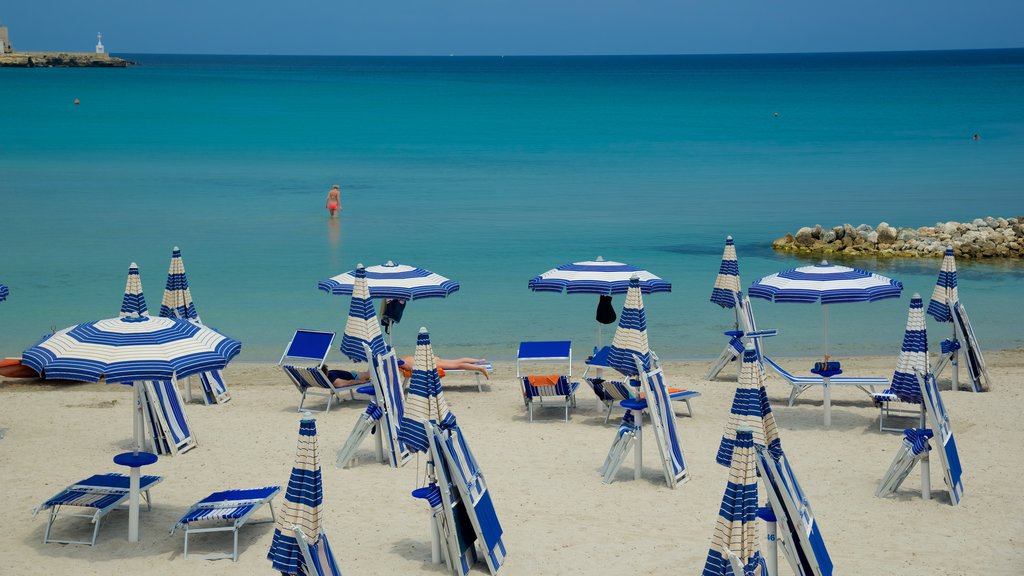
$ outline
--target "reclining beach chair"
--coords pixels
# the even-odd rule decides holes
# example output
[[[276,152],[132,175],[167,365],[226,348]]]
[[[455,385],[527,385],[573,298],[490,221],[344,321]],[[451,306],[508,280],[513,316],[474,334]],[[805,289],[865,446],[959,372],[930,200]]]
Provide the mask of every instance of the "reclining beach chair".
[[[406,465],[412,454],[398,438],[399,424],[404,413],[403,384],[397,362],[397,355],[393,348],[383,355],[376,356],[364,342],[363,347],[367,358],[372,358],[373,365],[370,374],[372,385],[366,392],[372,392],[374,398],[363,415],[358,419],[348,439],[339,452],[337,463],[337,467],[347,467],[355,456],[355,451],[366,437],[376,429],[376,445],[379,461],[383,461],[385,451],[389,465],[396,468]]]
[[[301,567],[303,576],[343,576],[333,554],[326,534],[322,530],[316,543],[311,544],[305,534],[300,527],[296,526],[294,530],[297,542],[302,553],[304,563]]]
[[[43,539],[44,543],[84,544],[95,545],[98,532],[103,518],[129,498],[129,476],[120,474],[111,473],[92,476],[65,488],[60,492],[33,509],[33,516],[44,510],[50,511]],[[62,507],[75,507],[92,509],[92,513],[68,513],[63,515],[90,519],[94,525],[91,540],[59,540],[50,538],[50,533]],[[140,477],[140,491],[146,502],[147,510],[151,509],[150,489],[163,479],[158,476],[144,476]]]
[[[796,398],[802,393],[814,386],[823,386],[823,378],[817,375],[803,376],[794,375],[783,368],[767,356],[762,356],[762,361],[779,376],[788,382],[792,387],[788,405],[793,406]],[[860,377],[832,376],[830,380],[830,385],[850,385],[855,386],[870,396],[874,394],[874,386],[887,386],[891,383],[887,377]]]
[[[587,368],[582,379],[588,382],[598,399],[607,408],[604,423],[608,422],[612,409],[624,400],[638,397],[640,391],[625,380],[609,380],[599,377],[587,377],[591,368],[612,369],[607,360],[611,346],[605,346],[586,362]],[[690,401],[702,394],[698,391],[676,388],[669,388],[668,392],[671,400],[685,402],[689,416],[693,417],[693,410]],[[657,362],[656,354],[652,361]]]
[[[714,380],[726,365],[741,358],[744,350],[744,340],[749,340],[753,342],[759,359],[762,354],[761,338],[776,336],[779,332],[775,329],[763,330],[758,330],[749,297],[744,296],[737,306],[738,310],[737,316],[740,321],[740,330],[726,331],[725,335],[731,338],[717,360],[713,363],[705,377],[706,380]]]
[[[335,386],[321,370],[334,340],[335,332],[298,329],[280,359],[279,364],[302,395],[297,412],[309,411],[314,412],[318,411],[303,407],[307,395],[327,397],[327,405],[323,412],[329,412],[332,402],[337,397],[340,402],[342,392],[349,392],[350,398],[354,399],[354,392],[363,384],[354,384],[343,386]]]
[[[161,455],[174,455],[186,452],[197,446],[197,441],[191,428],[185,409],[185,404],[180,392],[174,382],[169,380],[139,382],[135,385],[141,385],[140,396],[144,406],[144,412],[151,436],[151,448],[154,453]]]
[[[516,363],[516,375],[521,385],[524,402],[529,414],[529,420],[533,422],[533,404],[537,403],[543,406],[545,398],[557,398],[562,400],[556,406],[565,408],[565,421],[568,421],[569,406],[575,406],[575,393],[579,384],[571,381],[572,371],[572,353],[570,341],[556,341],[530,342],[524,341],[519,344]],[[564,374],[533,376],[523,374],[522,364],[551,363],[566,363],[568,371]]]
[[[481,373],[475,370],[457,369],[445,369],[445,373],[454,375],[463,374],[472,374],[475,378],[475,382],[479,392],[483,392],[483,380],[481,380]],[[479,362],[474,365],[483,367],[488,374],[493,374],[493,364],[490,362]],[[446,389],[449,387],[446,383]]]
[[[238,550],[238,530],[247,523],[254,524],[273,522],[275,518],[272,504],[270,507],[271,519],[248,522],[251,515],[265,504],[269,504],[280,489],[280,485],[255,489],[243,489],[222,491],[213,493],[193,505],[169,531],[172,536],[178,528],[184,528],[184,557],[189,558],[189,536],[192,534],[229,531],[233,533],[233,545],[231,553],[221,553],[202,555],[203,559],[213,559],[230,558],[237,562]]]

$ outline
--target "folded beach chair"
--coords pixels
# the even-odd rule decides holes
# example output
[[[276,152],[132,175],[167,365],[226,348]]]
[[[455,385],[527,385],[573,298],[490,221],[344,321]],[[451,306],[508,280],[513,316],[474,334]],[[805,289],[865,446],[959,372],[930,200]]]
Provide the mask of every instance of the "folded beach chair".
[[[33,516],[44,510],[50,511],[43,539],[43,543],[85,544],[94,545],[103,518],[109,513],[129,498],[129,476],[120,474],[110,473],[93,476],[71,485],[33,509]],[[50,533],[62,507],[74,507],[92,509],[92,513],[67,513],[63,515],[90,519],[94,525],[91,540],[59,540],[50,538]],[[158,476],[141,476],[139,487],[147,506],[147,510],[151,509],[150,489],[163,479]]]
[[[533,342],[524,341],[519,344],[516,363],[516,375],[521,384],[524,403],[528,411],[530,421],[533,422],[533,406],[535,402],[543,406],[545,398],[556,398],[561,400],[556,406],[565,408],[565,420],[568,421],[569,406],[575,406],[575,393],[579,384],[571,381],[572,371],[572,350],[570,341],[555,341]],[[553,363],[566,363],[567,371],[563,374],[532,376],[523,374],[522,364]]]
[[[884,497],[894,493],[908,476],[916,464],[926,458],[931,447],[928,440],[933,437],[933,432],[929,429],[908,428],[904,430],[904,438],[901,445],[890,466],[875,492],[875,497]],[[922,485],[922,491],[928,491],[926,487]]]
[[[605,460],[599,469],[604,483],[608,484],[612,483],[620,467],[639,438],[640,430],[636,422],[636,417],[631,407],[624,415],[621,421],[612,445]],[[638,412],[642,419],[642,413]],[[642,403],[636,406],[641,407]]]
[[[668,391],[663,379],[663,370],[658,364],[655,356],[653,360],[654,367],[650,371],[645,371],[641,360],[634,356],[638,369],[641,390],[646,404],[646,411],[650,417],[655,433],[655,438],[658,445],[667,484],[671,489],[685,482],[689,479],[682,446],[682,442],[678,432],[676,417]]]
[[[759,359],[762,355],[761,338],[776,336],[779,332],[774,329],[758,330],[753,313],[752,305],[748,297],[744,296],[738,304],[739,311],[737,315],[741,322],[740,326],[741,330],[728,331],[724,333],[730,340],[718,358],[709,369],[705,379],[714,380],[725,366],[731,362],[741,358],[744,350],[744,340],[749,340],[753,342]]]
[[[173,455],[183,453],[197,446],[197,442],[190,425],[185,409],[185,404],[180,392],[174,382],[169,380],[135,382],[141,386],[140,394],[144,407],[144,412],[151,435],[151,450],[157,454],[164,455]]]
[[[254,489],[240,489],[215,492],[196,503],[180,518],[169,532],[173,535],[178,528],[184,528],[184,557],[189,558],[189,536],[192,534],[229,531],[233,533],[233,546],[231,552],[202,555],[203,559],[213,559],[230,558],[237,562],[238,552],[238,530],[247,523],[254,524],[273,522],[275,519],[272,504],[270,507],[271,519],[248,522],[251,515],[265,504],[269,504],[280,489],[280,485]]]
[[[329,412],[332,402],[337,397],[340,402],[342,392],[349,392],[350,398],[354,398],[354,392],[362,384],[353,384],[345,386],[335,386],[323,372],[322,368],[334,339],[335,332],[298,329],[282,355],[279,364],[302,395],[297,411],[318,411],[303,407],[307,395],[327,397],[327,405],[323,411]]]
[[[586,361],[587,368],[582,378],[589,383],[596,396],[606,408],[605,424],[609,420],[611,411],[616,405],[620,405],[621,401],[639,396],[639,390],[627,381],[621,380],[609,380],[599,377],[588,377],[589,371],[593,368],[612,369],[607,360],[611,346],[605,346]],[[693,410],[690,401],[694,398],[701,396],[700,392],[677,388],[668,388],[669,395],[673,401],[685,401],[689,415],[693,417]],[[657,358],[654,354],[652,361],[657,362]]]
[[[391,467],[402,467],[412,458],[410,452],[398,438],[399,424],[404,413],[403,384],[397,362],[396,352],[393,348],[383,355],[375,356],[364,342],[364,351],[368,358],[372,358],[373,365],[370,374],[374,399],[370,403],[366,411],[357,421],[344,446],[338,453],[337,467],[346,467],[354,458],[356,450],[365,438],[375,430],[377,435],[377,448],[379,460],[383,460],[382,455],[387,453],[387,460]]]
[[[788,405],[793,406],[796,398],[802,393],[812,387],[823,385],[823,378],[817,375],[803,376],[794,375],[783,368],[767,356],[762,356],[762,361],[778,375],[789,383],[792,387]],[[852,385],[860,389],[870,396],[874,393],[873,386],[887,386],[891,383],[887,377],[860,377],[832,376],[830,380],[830,385]]]
[[[221,370],[216,371],[206,372],[199,375],[200,382],[203,394],[203,400],[206,405],[227,403],[231,398]]]
[[[304,564],[301,568],[303,576],[343,576],[332,551],[326,533],[321,532],[316,543],[311,544],[305,534],[300,527],[296,526],[294,530],[296,538],[304,559]]]
[[[454,473],[450,470],[441,446],[445,442],[441,436],[428,429],[427,438],[429,445],[430,460],[436,477],[436,483],[414,492],[414,496],[425,498],[430,503],[435,527],[441,540],[441,549],[449,570],[457,576],[467,576],[478,559],[476,547],[477,534],[469,515],[467,504],[463,502],[460,491],[454,484]]]

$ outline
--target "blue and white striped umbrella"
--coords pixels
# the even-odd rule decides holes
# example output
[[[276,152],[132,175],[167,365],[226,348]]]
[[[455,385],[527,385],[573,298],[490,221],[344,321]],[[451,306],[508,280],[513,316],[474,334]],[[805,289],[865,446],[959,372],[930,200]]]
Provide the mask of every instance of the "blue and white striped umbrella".
[[[927,335],[923,304],[923,300],[920,295],[915,293],[910,302],[905,334],[890,389],[892,393],[897,395],[902,401],[921,404],[922,400],[922,394],[916,372],[927,374],[929,370]]]
[[[431,421],[446,429],[457,422],[450,410],[444,396],[429,335],[425,327],[421,327],[417,339],[412,373],[404,412],[397,437],[411,450],[426,453],[429,447],[427,423]]]
[[[628,292],[609,351],[608,364],[622,374],[630,376],[638,376],[634,356],[639,357],[645,370],[650,369],[650,350],[647,332],[647,325],[642,295],[641,280],[635,276],[630,279]]]
[[[145,300],[138,268],[137,264],[133,262],[130,266],[120,313],[120,317],[139,317],[148,316],[148,311]]]
[[[310,546],[315,546],[319,540],[322,530],[323,500],[323,486],[315,418],[307,411],[300,422],[298,444],[295,461],[286,489],[283,504],[278,508],[276,526],[268,556],[274,569],[284,574],[296,575],[312,573],[305,569],[305,562],[293,530],[298,526],[309,539]]]
[[[755,281],[748,290],[748,296],[779,302],[813,303],[830,304],[860,302],[872,302],[883,299],[899,297],[903,287],[901,282],[867,271],[836,265],[831,265],[824,261],[820,264],[788,270],[770,275]]]
[[[458,291],[459,284],[445,277],[422,268],[398,264],[389,261],[385,264],[366,268],[366,278],[371,298],[399,299],[408,301],[424,298],[443,298]],[[353,291],[356,271],[353,270],[322,281],[318,283],[318,289],[336,295],[350,295]]]
[[[723,466],[730,466],[740,430],[747,430],[751,432],[754,444],[768,448],[772,454],[781,454],[781,443],[771,406],[768,399],[765,386],[766,376],[753,344],[747,341],[738,382],[728,421],[719,448],[716,461]]]
[[[741,297],[741,288],[737,256],[732,236],[727,236],[719,272],[716,278],[711,297],[711,302],[715,303],[724,308],[734,308]]]
[[[179,247],[175,246],[173,250],[167,280],[159,313],[160,317],[170,318],[175,317],[190,320],[201,321],[193,301]]]
[[[241,344],[206,327],[177,319],[142,316],[117,318],[84,323],[61,330],[47,337],[23,353],[23,363],[49,379],[62,379],[97,382],[103,377],[109,382],[123,383],[146,380],[168,380],[224,368],[241,350]]]
[[[701,576],[735,576],[730,554],[735,556],[743,569],[742,576],[757,576],[768,575],[760,552],[757,525],[758,497],[758,483],[753,434],[748,430],[739,430],[737,434],[729,465],[730,469],[729,476],[711,544],[703,571]]]
[[[365,268],[360,264],[355,271],[354,278],[354,284],[348,318],[346,323],[340,348],[343,353],[355,362],[369,362],[363,347],[365,343],[374,354],[381,355],[385,354],[388,348],[382,336],[376,316],[376,312],[368,290]]]
[[[609,295],[626,293],[630,286],[630,280],[634,275],[639,278],[641,290],[645,293],[670,292],[672,284],[645,270],[623,263],[605,260],[599,256],[596,260],[570,263],[563,265],[548,271],[530,280],[528,285],[531,290],[537,292],[557,292]]]
[[[2,301],[6,300],[9,294],[9,290],[7,286],[6,285],[0,284],[0,301]]]
[[[940,322],[953,322],[950,305],[958,302],[957,273],[953,249],[951,246],[946,249],[937,281],[926,312]]]

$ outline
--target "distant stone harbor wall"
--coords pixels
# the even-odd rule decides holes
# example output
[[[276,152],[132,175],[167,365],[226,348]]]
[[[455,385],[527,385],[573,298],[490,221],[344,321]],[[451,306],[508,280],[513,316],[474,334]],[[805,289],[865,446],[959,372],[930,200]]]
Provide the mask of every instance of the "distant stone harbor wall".
[[[949,221],[918,228],[895,228],[884,222],[873,228],[865,223],[855,227],[849,223],[825,229],[820,225],[800,228],[795,235],[788,233],[772,243],[775,250],[827,255],[832,254],[847,256],[866,255],[889,257],[942,257],[947,246],[952,246],[957,257],[966,258],[1024,258],[1024,217],[1008,218],[988,217],[962,223]]]
[[[103,53],[65,52],[14,52],[10,53],[0,54],[0,67],[126,67],[133,64],[132,62]]]

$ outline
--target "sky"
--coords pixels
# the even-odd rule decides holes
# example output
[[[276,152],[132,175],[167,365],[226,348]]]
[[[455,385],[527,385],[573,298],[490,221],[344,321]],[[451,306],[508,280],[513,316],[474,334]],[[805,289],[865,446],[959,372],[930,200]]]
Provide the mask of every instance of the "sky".
[[[0,3],[0,23],[10,28],[11,41],[16,50],[93,51],[99,31],[110,53],[333,55],[538,55],[774,53],[967,49],[1024,47],[1024,0],[291,0],[36,0]]]

